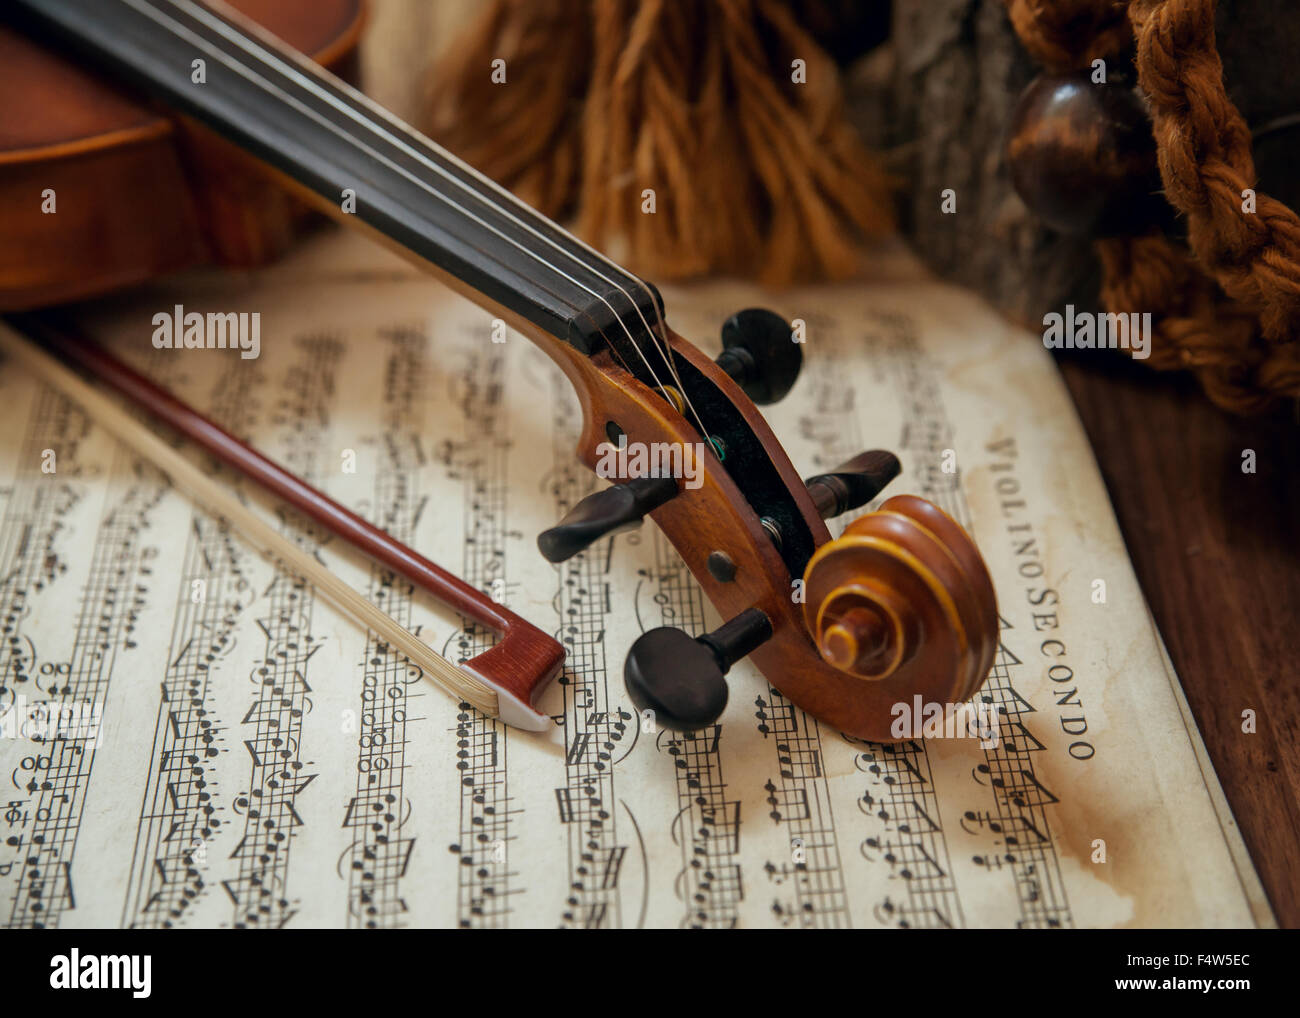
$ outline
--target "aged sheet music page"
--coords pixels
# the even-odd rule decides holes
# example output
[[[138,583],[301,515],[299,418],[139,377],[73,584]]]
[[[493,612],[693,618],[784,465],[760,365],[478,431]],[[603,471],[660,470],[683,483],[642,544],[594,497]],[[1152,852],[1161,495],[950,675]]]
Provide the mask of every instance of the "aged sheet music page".
[[[972,531],[992,569],[1002,620],[1001,646],[982,696],[1000,712],[996,745],[946,737],[886,746],[853,741],[801,714],[743,662],[730,673],[731,701],[720,725],[691,737],[645,727],[623,692],[622,657],[641,630],[666,623],[702,632],[718,622],[686,569],[653,525],[603,542],[558,568],[540,558],[534,537],[601,482],[575,460],[578,402],[547,358],[512,331],[494,343],[490,316],[358,238],[327,232],[284,265],[250,276],[194,275],[90,311],[85,320],[124,357],[282,463],[565,641],[569,663],[543,704],[556,723],[545,736],[512,731],[455,703],[290,577],[279,574],[58,397],[9,364],[0,373],[0,569],[4,809],[0,840],[3,922],[11,926],[543,926],[1032,927],[1272,925],[1268,907],[1133,575],[1092,455],[1047,352],[967,293],[924,279],[901,258],[867,282],[769,296],[736,284],[667,291],[673,327],[712,352],[725,316],[757,303],[806,322],[806,368],[790,397],[766,413],[799,470],[810,476],[870,447],[895,449],[905,472],[888,490],[929,497]],[[490,639],[232,480],[278,524],[450,658],[471,656]],[[261,313],[261,353],[153,349],[151,318],[183,295],[186,310]],[[11,728],[62,708],[87,724],[39,742]]]

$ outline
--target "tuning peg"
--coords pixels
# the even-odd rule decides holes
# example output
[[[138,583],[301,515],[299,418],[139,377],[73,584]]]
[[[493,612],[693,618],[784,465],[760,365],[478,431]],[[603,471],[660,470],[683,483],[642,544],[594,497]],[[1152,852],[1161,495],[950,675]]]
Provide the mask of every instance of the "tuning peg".
[[[645,515],[674,497],[678,492],[676,480],[671,477],[639,478],[594,493],[580,500],[557,525],[541,533],[538,538],[538,547],[547,560],[554,563],[565,561],[602,537],[638,526]]]
[[[773,629],[768,616],[757,608],[751,608],[709,634],[695,638],[679,628],[663,627],[647,631],[634,642],[626,658],[624,673],[627,691],[638,711],[653,710],[659,724],[676,731],[696,731],[716,722],[726,707],[728,692],[724,676],[731,666],[771,637]]]
[[[802,363],[802,346],[793,340],[790,325],[779,315],[767,309],[751,308],[734,313],[724,324],[721,332],[724,349],[715,362],[756,404],[776,403],[787,394],[797,379]]]
[[[829,519],[867,504],[901,472],[901,465],[895,454],[882,450],[873,450],[859,454],[830,472],[809,478],[805,481],[809,494],[822,517]]]

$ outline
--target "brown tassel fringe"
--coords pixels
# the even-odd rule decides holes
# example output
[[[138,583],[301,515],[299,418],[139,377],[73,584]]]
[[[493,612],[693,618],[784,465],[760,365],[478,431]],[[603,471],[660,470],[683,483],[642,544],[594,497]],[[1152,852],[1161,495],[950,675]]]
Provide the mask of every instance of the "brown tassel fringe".
[[[843,116],[838,68],[779,0],[491,0],[478,22],[437,67],[431,93],[431,133],[454,152],[549,216],[576,222],[576,232],[646,276],[668,279],[718,273],[757,278],[770,286],[852,276],[861,268],[860,239],[893,230],[888,181]],[[492,82],[493,60],[505,60],[506,83]],[[806,84],[792,81],[792,61],[806,63]],[[648,190],[653,191],[654,213],[645,212]]]

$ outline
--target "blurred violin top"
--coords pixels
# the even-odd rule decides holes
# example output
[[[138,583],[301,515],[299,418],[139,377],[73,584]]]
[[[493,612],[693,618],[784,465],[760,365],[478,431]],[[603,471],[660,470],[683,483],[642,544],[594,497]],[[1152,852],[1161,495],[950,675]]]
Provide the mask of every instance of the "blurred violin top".
[[[5,211],[5,244],[0,246],[0,310],[27,309],[94,296],[205,260],[242,268],[263,263],[285,252],[308,213],[306,207],[269,179],[255,160],[191,120],[140,94],[66,50],[36,39],[0,15],[0,190],[0,205]],[[232,6],[345,80],[355,80],[363,18],[362,0],[234,0]]]

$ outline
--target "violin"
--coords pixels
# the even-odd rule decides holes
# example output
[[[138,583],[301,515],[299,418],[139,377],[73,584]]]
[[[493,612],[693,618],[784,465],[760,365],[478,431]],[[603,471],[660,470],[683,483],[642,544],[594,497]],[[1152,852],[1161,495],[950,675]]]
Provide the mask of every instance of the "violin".
[[[723,353],[713,360],[671,329],[659,291],[533,210],[250,18],[257,6],[319,9],[335,23],[337,38],[356,38],[360,11],[355,3],[257,5],[177,0],[10,0],[0,21],[0,51],[36,40],[46,61],[70,53],[77,62],[60,80],[67,89],[101,90],[92,101],[111,109],[166,110],[151,138],[175,135],[175,143],[147,159],[137,136],[132,166],[110,180],[93,176],[104,149],[60,160],[58,143],[44,172],[35,160],[14,173],[15,152],[0,152],[0,201],[32,210],[52,176],[116,209],[64,216],[25,219],[25,238],[59,227],[52,239],[30,241],[22,269],[0,262],[0,309],[35,308],[100,292],[217,251],[235,263],[279,248],[301,202],[385,243],[528,338],[555,360],[577,392],[584,420],[576,455],[592,469],[629,450],[657,450],[692,470],[656,470],[628,455],[626,477],[584,499],[537,540],[542,555],[558,563],[649,516],[670,540],[726,623],[699,638],[667,626],[645,632],[628,650],[624,672],[629,697],[666,727],[692,731],[715,723],[728,702],[727,671],[745,656],[792,702],[849,735],[887,743],[897,703],[955,704],[973,696],[989,673],[997,643],[998,618],[992,582],[976,545],[960,526],[931,503],[911,495],[896,495],[831,539],[825,520],[867,505],[900,472],[890,453],[868,451],[829,473],[802,480],[756,405],[782,399],[797,379],[803,350],[779,315],[759,309],[740,310],[723,325]],[[274,208],[271,228],[254,230],[251,243],[223,223]],[[204,166],[187,176],[218,189],[218,198],[180,194],[195,152]],[[6,81],[6,103],[38,105],[31,81]],[[305,50],[341,65],[348,47],[322,41],[319,34]],[[155,105],[140,107],[118,90],[125,86]],[[123,230],[129,241],[103,243],[108,228]],[[112,87],[84,73],[93,66]],[[84,264],[92,248],[102,264]]]

